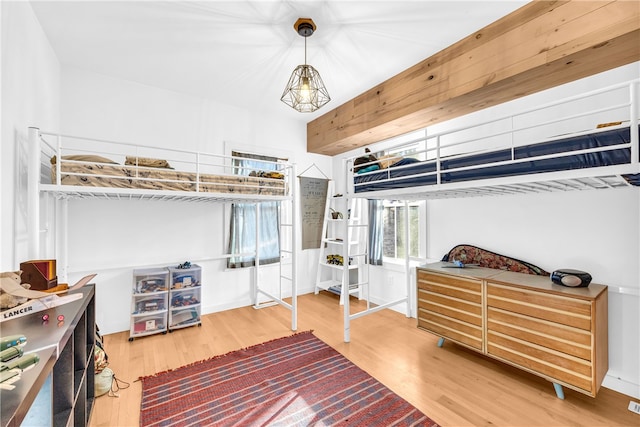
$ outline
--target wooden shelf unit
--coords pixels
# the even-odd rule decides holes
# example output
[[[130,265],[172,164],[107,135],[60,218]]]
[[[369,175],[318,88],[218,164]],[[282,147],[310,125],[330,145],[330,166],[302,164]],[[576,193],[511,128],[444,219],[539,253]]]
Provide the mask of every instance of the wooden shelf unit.
[[[2,426],[36,425],[41,426],[88,426],[94,401],[95,291],[94,285],[89,284],[73,293],[83,293],[83,298],[43,311],[37,312],[2,323],[2,336],[19,335],[26,336],[25,354],[36,353],[40,356],[40,362],[24,372],[13,390],[0,390],[0,399],[2,407]],[[43,321],[43,314],[49,314],[49,321]],[[64,320],[58,321],[59,315]]]
[[[548,277],[481,268],[446,268],[442,262],[417,268],[418,327],[441,337],[438,345],[442,346],[444,338],[547,379],[553,383],[558,397],[564,398],[563,386],[594,397],[597,393],[608,369],[608,291],[606,286],[597,284],[584,288],[570,288],[554,284]]]

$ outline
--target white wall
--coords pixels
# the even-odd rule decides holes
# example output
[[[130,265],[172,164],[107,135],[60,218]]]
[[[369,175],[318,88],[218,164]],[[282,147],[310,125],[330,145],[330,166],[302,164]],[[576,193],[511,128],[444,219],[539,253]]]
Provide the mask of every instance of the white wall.
[[[97,322],[104,333],[128,330],[133,267],[173,265],[189,260],[203,266],[203,313],[250,305],[249,286],[251,282],[250,269],[225,271],[224,262],[215,258],[225,253],[227,222],[222,204],[146,201],[72,200],[69,204],[69,277],[71,284],[85,273],[97,273]],[[306,154],[306,124],[280,120],[268,115],[260,115],[204,99],[64,67],[62,77],[61,126],[63,133],[118,141],[132,142],[160,147],[171,147],[228,155],[231,148],[287,157],[296,164],[298,174],[314,163],[327,174],[331,175],[331,158],[324,156]],[[301,292],[312,292],[314,284],[309,278],[314,277],[317,266],[317,251],[311,250],[299,254],[299,288]],[[277,266],[267,266],[260,269],[262,282],[276,284]]]
[[[27,128],[37,123],[49,129],[57,130],[59,121],[59,93],[60,65],[28,2],[0,2],[2,40],[1,83],[2,87],[0,162],[0,239],[2,243],[0,251],[0,271],[18,269],[20,261],[27,260],[26,207],[26,168]]]
[[[547,194],[477,197],[458,199],[433,200],[427,201],[427,257],[433,261],[438,260],[455,245],[465,243],[474,245],[503,254],[528,261],[550,271],[560,268],[571,268],[584,270],[592,274],[594,282],[609,285],[609,370],[604,385],[632,396],[640,398],[640,264],[640,187],[626,189],[579,191]],[[562,98],[637,78],[640,74],[640,65],[635,63],[630,65],[575,82],[429,128],[429,134],[521,110]],[[371,298],[377,302],[395,300],[403,295],[405,278],[398,265],[388,265],[372,273]],[[341,160],[338,156],[334,160],[334,169],[338,170]],[[397,306],[398,311],[404,311],[404,306]]]

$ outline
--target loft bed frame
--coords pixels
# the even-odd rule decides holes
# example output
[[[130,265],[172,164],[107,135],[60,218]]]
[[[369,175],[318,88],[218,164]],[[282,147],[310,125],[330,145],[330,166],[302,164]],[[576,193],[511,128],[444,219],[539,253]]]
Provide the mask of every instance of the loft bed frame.
[[[634,80],[556,101],[513,114],[466,126],[431,134],[426,131],[420,136],[393,145],[387,140],[370,149],[376,159],[362,159],[355,156],[345,160],[346,197],[406,201],[482,196],[633,187],[640,186],[639,107],[640,80]],[[344,306],[344,341],[350,341],[350,321],[401,303],[406,303],[408,318],[413,306],[411,299],[410,260],[405,259],[406,294],[404,298],[351,314],[347,297]]]
[[[638,141],[638,126],[639,120],[638,79],[550,103],[514,114],[491,119],[487,121],[434,134],[425,133],[417,138],[381,150],[378,156],[389,155],[388,161],[397,163],[390,167],[362,173],[354,173],[355,157],[347,159],[346,171],[347,196],[374,199],[410,200],[544,192],[627,187],[640,185],[640,153]],[[378,160],[358,165],[364,167],[375,165]],[[549,137],[548,133],[557,133],[561,134]]]
[[[291,311],[291,330],[297,330],[297,305],[296,230],[295,167],[292,163],[259,161],[270,165],[267,171],[234,165],[234,160],[242,158],[208,153],[156,147],[45,132],[33,127],[28,130],[29,149],[28,154],[27,198],[28,222],[28,252],[31,259],[41,259],[41,209],[48,209],[47,197],[55,200],[53,207],[58,225],[56,229],[56,241],[59,248],[56,255],[60,279],[66,281],[68,261],[68,200],[76,199],[151,200],[179,202],[220,203],[254,203],[259,213],[261,202],[280,202],[279,231],[289,237],[288,242],[281,242],[280,259],[290,257],[291,271],[283,271],[283,262],[280,262],[280,283],[278,296],[260,287],[258,246],[260,235],[259,215],[256,215],[256,249],[250,253],[224,254],[214,259],[226,259],[237,256],[255,256],[256,262],[253,269],[252,306],[259,308],[278,304]],[[283,281],[290,284],[291,302],[285,302],[283,294]],[[283,208],[283,202],[288,204],[288,213]],[[260,295],[269,300],[260,303]]]

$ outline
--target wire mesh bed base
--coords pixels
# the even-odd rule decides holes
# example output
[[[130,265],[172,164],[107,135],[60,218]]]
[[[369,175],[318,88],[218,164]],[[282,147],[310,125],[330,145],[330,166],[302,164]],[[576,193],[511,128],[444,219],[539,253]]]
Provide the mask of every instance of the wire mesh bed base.
[[[187,202],[216,203],[230,203],[234,202],[251,203],[259,203],[269,201],[277,201],[288,200],[289,196],[278,196],[243,194],[237,194],[215,193],[182,191],[174,190],[145,190],[120,188],[100,187],[89,187],[48,184],[40,184],[40,191],[54,195],[57,199],[99,199],[122,200],[147,200],[170,201]]]
[[[569,177],[564,173],[549,174],[545,177],[537,177],[536,181],[531,181],[531,177],[512,177],[499,179],[505,183],[496,182],[496,179],[479,181],[468,183],[436,185],[425,188],[417,187],[409,194],[403,193],[396,190],[385,190],[368,193],[364,193],[368,199],[395,200],[428,200],[439,199],[522,194],[543,193],[586,190],[596,190],[634,187],[629,181],[620,175],[585,176],[573,178]]]

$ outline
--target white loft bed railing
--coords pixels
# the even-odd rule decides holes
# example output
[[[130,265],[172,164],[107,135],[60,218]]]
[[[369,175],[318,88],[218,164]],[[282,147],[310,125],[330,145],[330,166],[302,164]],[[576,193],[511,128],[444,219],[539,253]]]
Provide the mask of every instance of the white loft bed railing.
[[[377,154],[378,160],[357,164],[364,168],[379,162],[381,156],[387,154],[397,158],[406,156],[433,163],[434,170],[420,173],[411,177],[431,177],[431,184],[359,192],[355,177],[380,174],[380,169],[360,174],[353,173],[356,156],[345,159],[346,198],[405,200],[405,215],[409,215],[406,202],[413,200],[564,191],[592,189],[623,188],[640,185],[639,98],[639,79],[559,100],[514,114],[437,133],[424,135],[392,145],[387,140],[375,145],[370,152]],[[444,175],[462,171],[482,170],[488,164],[479,164],[445,168],[444,162],[507,149],[511,151],[510,159],[490,162],[491,167],[520,164],[538,160],[560,159],[578,154],[606,153],[613,150],[629,150],[629,160],[623,163],[567,170],[479,179],[457,182],[446,182]],[[564,140],[568,137],[582,136],[629,127],[630,141],[609,146],[579,149],[518,159],[514,154],[517,148],[530,144],[534,141],[545,143]],[[344,298],[344,342],[350,342],[350,321],[405,302],[408,318],[413,308],[410,258],[404,262],[406,293],[404,297],[372,307],[367,300],[367,309],[351,314],[349,298]],[[409,170],[413,165],[392,167],[385,170],[386,176],[375,182],[402,182],[407,176],[392,176],[392,171]],[[577,111],[575,107],[590,100],[593,106]],[[551,132],[557,136],[541,138],[540,132]],[[597,129],[597,124],[622,122]],[[551,117],[541,120],[530,120],[535,115]],[[483,127],[498,128],[489,132],[479,132]],[[635,175],[635,181],[627,180],[627,175]],[[559,110],[569,110],[570,114],[559,114]],[[476,132],[476,137],[464,136]],[[405,235],[405,246],[410,239]],[[345,259],[349,256],[347,248]]]
[[[432,134],[428,132],[394,146],[388,141],[374,144],[385,148],[377,150],[378,157],[384,154],[433,162],[433,170],[411,174],[412,164],[357,174],[353,172],[356,156],[346,159],[345,177],[348,196],[381,199],[410,200],[540,192],[626,187],[632,185],[624,176],[640,173],[638,122],[640,115],[639,110],[638,79],[566,98],[516,113]],[[448,182],[445,177],[461,172],[483,171],[482,168],[521,165],[529,162],[568,158],[572,156],[611,152],[620,149],[630,149],[630,160],[623,164],[584,167],[576,169],[488,178],[479,175],[471,180]],[[521,146],[563,141],[570,137],[591,135],[630,127],[630,140],[627,144],[575,149],[568,151],[517,158],[513,154]],[[475,164],[457,167],[444,167],[448,162],[494,153],[500,150],[511,150],[511,158],[484,164]],[[432,182],[426,185],[417,184],[384,189],[384,185],[406,181],[409,177],[426,179],[430,178]],[[360,178],[384,176],[376,181],[381,190],[359,191],[371,182],[354,182]],[[621,123],[597,129],[599,123]],[[359,166],[376,164],[372,161]],[[404,170],[406,175],[398,176]]]
[[[273,171],[282,174],[282,180],[265,179],[255,184],[239,182],[225,183],[228,188],[217,191],[207,189],[207,185],[214,183],[210,178],[237,178],[241,175],[264,172],[256,169],[235,166],[233,162],[244,158],[210,153],[158,147],[44,132],[30,127],[38,144],[38,158],[32,160],[34,167],[38,160],[38,167],[32,172],[39,171],[40,191],[56,194],[60,197],[87,198],[93,197],[106,198],[166,199],[188,201],[235,201],[256,202],[284,200],[292,196],[291,183],[295,175],[291,173],[293,165],[285,162],[260,161],[273,167]],[[148,167],[136,162],[144,158],[160,159],[167,162],[172,168]],[[64,159],[71,155],[98,156],[105,158],[105,162],[100,161]],[[274,188],[268,184],[274,182],[283,183],[282,191],[268,191]],[[97,185],[90,182],[94,177],[109,181]],[[172,184],[191,184],[187,192]],[[118,175],[119,170],[114,170],[116,164],[124,169],[127,175]],[[81,166],[93,167],[104,172],[89,172]],[[89,183],[81,185],[73,184],[80,179],[86,179]],[[62,183],[63,178],[75,178],[71,184]],[[125,165],[126,158],[133,160],[133,164]],[[64,160],[51,164],[51,158]],[[167,176],[161,175],[162,171],[168,171]],[[70,170],[62,170],[65,165]],[[150,176],[149,172],[158,172]]]
[[[59,249],[56,255],[60,280],[67,281],[68,241],[68,199],[85,199],[90,198],[170,201],[174,202],[253,203],[259,211],[261,203],[277,201],[287,203],[286,213],[280,208],[280,231],[289,238],[281,241],[280,284],[277,296],[260,286],[258,245],[260,234],[259,215],[256,215],[256,248],[249,254],[223,254],[212,259],[224,260],[236,256],[254,255],[257,263],[253,269],[252,305],[256,308],[279,304],[291,311],[292,330],[297,330],[297,294],[296,229],[295,166],[287,162],[259,161],[270,166],[269,171],[237,166],[233,161],[245,158],[169,148],[163,148],[45,132],[37,128],[29,128],[27,192],[28,228],[28,255],[33,259],[41,258],[41,210],[50,204],[41,202],[41,195],[47,195],[55,199],[56,239]],[[140,164],[143,158],[165,160],[171,168],[146,167]],[[283,282],[289,282],[291,302],[284,301]],[[291,267],[289,272],[283,271],[284,258]],[[125,164],[127,157],[131,158],[133,164]],[[269,300],[260,303],[259,295]],[[65,184],[64,179],[70,179],[71,185]],[[91,186],[97,180],[101,186]],[[84,156],[71,159],[67,156]],[[96,159],[95,155],[105,159]]]

